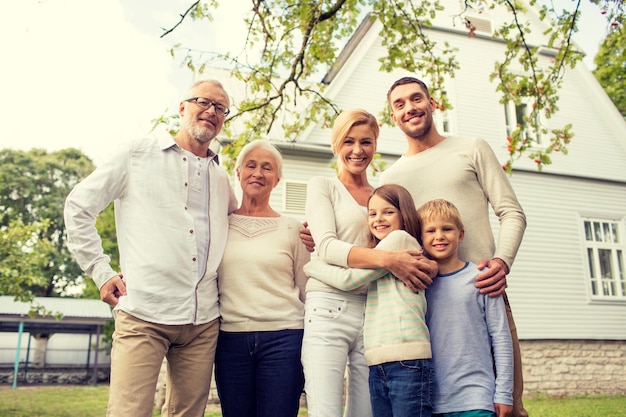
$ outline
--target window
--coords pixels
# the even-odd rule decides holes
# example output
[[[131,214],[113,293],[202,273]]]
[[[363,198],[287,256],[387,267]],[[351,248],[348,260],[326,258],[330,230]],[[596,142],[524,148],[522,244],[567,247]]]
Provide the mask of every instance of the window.
[[[583,220],[586,254],[588,266],[588,275],[590,282],[590,288],[592,299],[615,299],[626,300],[626,274],[624,262],[624,253],[625,247],[622,235],[622,225],[619,221],[587,218]]]
[[[304,214],[306,201],[307,189],[307,182],[289,181],[284,181],[284,197],[283,208],[285,212]]]
[[[447,108],[443,108],[439,103],[438,105],[439,109],[433,113],[433,118],[437,129],[442,135],[447,136],[452,135],[452,125],[450,112]],[[441,94],[442,98],[449,100],[451,99],[447,96],[447,91],[442,91]]]
[[[542,119],[537,113],[535,116],[535,124],[540,131],[534,131],[529,122],[531,117],[532,105],[528,102],[524,102],[517,104],[513,102],[506,102],[505,107],[506,133],[510,137],[514,131],[519,127],[517,126],[524,128],[524,132],[525,138],[530,139],[535,141],[538,146],[542,144],[542,131],[544,128],[544,124]]]

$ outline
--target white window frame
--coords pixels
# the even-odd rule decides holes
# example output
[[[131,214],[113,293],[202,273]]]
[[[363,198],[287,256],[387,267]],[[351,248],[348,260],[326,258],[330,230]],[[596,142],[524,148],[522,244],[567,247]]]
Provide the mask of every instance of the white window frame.
[[[437,108],[433,113],[433,120],[438,132],[444,136],[453,136],[458,135],[457,125],[458,127],[457,115],[455,108],[456,103],[455,84],[453,79],[446,78],[441,86],[441,95],[446,97],[451,106],[443,110]]]
[[[581,222],[588,289],[591,300],[604,301],[621,301],[626,302],[626,245],[624,237],[625,224],[623,220],[610,219],[591,217],[583,217]]]
[[[442,111],[441,109],[437,109],[433,114],[433,118],[438,131],[438,132],[444,136],[448,136],[453,135],[453,123],[451,115],[451,111],[446,108]],[[447,98],[449,102],[451,102],[451,98],[447,90],[442,90],[441,94]]]
[[[524,126],[528,125],[527,119],[530,117],[532,110],[531,98],[527,99],[523,99],[521,103],[517,104],[513,101],[509,101],[504,104],[506,134],[509,138],[516,129],[517,129],[518,125]],[[527,129],[525,132],[527,138],[532,138],[537,146],[545,146],[543,135],[541,131],[543,129],[547,129],[547,123],[541,113],[537,113],[537,118],[538,132],[531,132]]]

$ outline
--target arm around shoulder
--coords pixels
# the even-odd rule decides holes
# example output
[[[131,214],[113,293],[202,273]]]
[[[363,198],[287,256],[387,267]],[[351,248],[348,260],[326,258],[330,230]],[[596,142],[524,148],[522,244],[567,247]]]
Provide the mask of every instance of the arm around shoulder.
[[[421,248],[416,239],[403,230],[397,230],[392,232],[382,241],[378,245],[376,250],[356,247],[351,249],[348,259],[349,266],[383,268],[389,271],[414,291],[425,290],[432,282],[432,278],[436,275],[438,268],[436,262],[428,259],[422,255]]]

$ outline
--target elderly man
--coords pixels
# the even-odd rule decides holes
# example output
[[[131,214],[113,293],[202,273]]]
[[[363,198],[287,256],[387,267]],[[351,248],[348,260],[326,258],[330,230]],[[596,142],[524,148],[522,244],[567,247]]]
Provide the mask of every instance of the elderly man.
[[[209,392],[219,325],[217,270],[224,251],[228,229],[227,215],[238,206],[225,171],[219,168],[215,154],[209,150],[209,143],[220,131],[229,112],[229,98],[219,81],[198,81],[189,88],[179,105],[180,131],[175,137],[154,138],[137,140],[115,154],[73,189],[66,200],[65,215],[69,246],[81,267],[99,287],[102,300],[114,307],[115,314],[108,413],[110,417],[151,417],[156,384],[163,357],[168,359],[167,394],[163,411],[164,416],[203,416]],[[115,202],[116,227],[123,274],[112,269],[109,256],[105,255],[95,225],[96,217],[111,201]]]

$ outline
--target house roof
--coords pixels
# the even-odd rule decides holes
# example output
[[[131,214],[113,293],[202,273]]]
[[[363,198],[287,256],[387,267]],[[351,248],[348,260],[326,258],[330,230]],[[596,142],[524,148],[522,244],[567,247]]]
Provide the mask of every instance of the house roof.
[[[24,323],[24,331],[31,333],[96,333],[97,327],[103,325],[112,318],[111,308],[100,300],[53,297],[35,297],[33,303],[15,301],[12,296],[0,296],[0,332],[17,332],[20,322]],[[31,317],[27,315],[33,306],[41,306],[52,315]]]
[[[322,81],[323,84],[330,84],[352,54],[362,39],[367,33],[375,22],[375,18],[370,14],[368,14],[362,21],[344,47],[337,58],[337,62],[332,67],[324,77]]]

